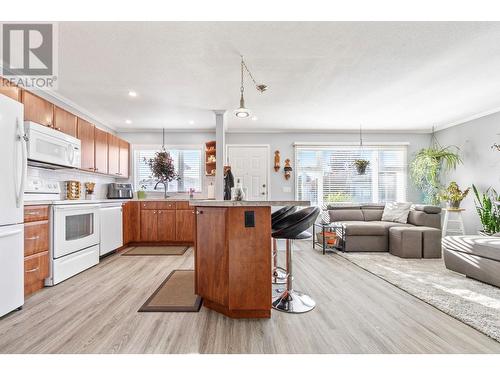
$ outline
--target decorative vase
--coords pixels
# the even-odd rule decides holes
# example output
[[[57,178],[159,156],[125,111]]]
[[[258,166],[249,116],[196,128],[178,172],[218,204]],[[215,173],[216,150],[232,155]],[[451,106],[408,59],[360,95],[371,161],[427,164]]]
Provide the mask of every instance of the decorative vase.
[[[459,209],[460,207],[461,201],[459,200],[452,200],[448,201],[448,207],[452,209]]]
[[[365,165],[361,166],[357,166],[357,171],[359,175],[365,175],[367,166]]]
[[[142,190],[138,191],[137,192],[137,198],[140,199],[145,199],[146,197],[146,192]]]

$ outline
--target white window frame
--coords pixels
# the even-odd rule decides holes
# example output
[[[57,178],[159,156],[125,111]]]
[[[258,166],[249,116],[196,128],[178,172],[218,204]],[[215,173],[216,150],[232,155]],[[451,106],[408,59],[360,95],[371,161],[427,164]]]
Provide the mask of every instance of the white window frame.
[[[203,193],[205,185],[204,176],[205,167],[204,162],[204,152],[205,150],[204,145],[197,144],[193,145],[177,145],[165,145],[165,148],[167,151],[172,150],[194,150],[196,149],[201,151],[200,168],[200,191],[195,191],[195,193]],[[133,169],[133,180],[134,190],[136,191],[140,190],[140,185],[138,181],[137,164],[136,151],[147,150],[155,150],[160,151],[162,144],[140,144],[138,145],[133,145],[132,148],[133,161],[132,165]],[[184,193],[186,192],[174,191],[168,191],[173,194],[180,193]],[[155,192],[153,191],[148,191],[149,192]]]
[[[327,149],[338,146],[359,146],[359,143],[355,142],[293,142],[294,152],[294,168],[296,172],[298,171],[298,161],[297,150],[300,148],[323,149]],[[363,146],[374,147],[381,147],[385,146],[390,147],[405,147],[406,151],[404,154],[404,159],[403,163],[405,166],[403,182],[403,188],[405,197],[404,201],[408,199],[408,150],[410,143],[408,142],[363,142]],[[298,201],[298,174],[299,173],[294,173],[294,198]],[[378,185],[378,168],[379,166],[377,162],[377,173],[374,173],[377,184],[372,183],[372,187],[374,195],[372,196],[377,196],[377,202],[378,200],[378,188],[374,188]]]

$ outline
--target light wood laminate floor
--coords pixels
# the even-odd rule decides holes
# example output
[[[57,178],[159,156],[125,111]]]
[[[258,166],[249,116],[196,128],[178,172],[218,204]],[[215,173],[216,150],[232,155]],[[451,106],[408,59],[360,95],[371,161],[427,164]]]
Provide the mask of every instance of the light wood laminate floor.
[[[500,353],[500,344],[466,325],[454,319],[354,265],[337,255],[324,255],[312,250],[309,241],[300,245],[301,250],[294,253],[295,288],[310,294],[318,303],[314,311],[296,316],[273,311],[270,320],[232,320],[205,308],[198,313],[137,313],[138,309],[173,269],[191,269],[193,265],[193,252],[191,248],[182,256],[108,257],[97,266],[51,288],[46,288],[28,299],[23,310],[0,319],[0,353],[479,353]]]

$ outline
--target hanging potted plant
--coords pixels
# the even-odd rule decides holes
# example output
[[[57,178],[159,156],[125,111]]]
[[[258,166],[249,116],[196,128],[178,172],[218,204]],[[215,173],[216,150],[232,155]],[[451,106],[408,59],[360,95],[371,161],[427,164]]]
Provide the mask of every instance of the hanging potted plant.
[[[456,169],[457,165],[462,163],[459,153],[459,148],[456,146],[448,146],[444,147],[439,144],[433,132],[432,137],[431,146],[420,150],[416,155],[410,166],[410,175],[412,180],[416,187],[420,189],[424,195],[424,202],[430,204],[437,205],[441,202],[439,195],[443,188],[440,181],[441,173]]]
[[[453,180],[446,189],[441,192],[440,198],[448,203],[448,207],[454,209],[459,209],[461,203],[464,198],[468,195],[470,188],[465,189],[464,191],[460,190],[458,184]]]
[[[359,175],[364,175],[366,172],[366,170],[370,163],[371,162],[365,159],[356,159],[353,163]]]

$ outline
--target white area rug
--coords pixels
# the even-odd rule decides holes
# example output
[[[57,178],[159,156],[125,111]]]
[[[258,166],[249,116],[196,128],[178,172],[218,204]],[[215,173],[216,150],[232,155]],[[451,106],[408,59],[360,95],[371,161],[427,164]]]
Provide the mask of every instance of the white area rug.
[[[387,253],[340,253],[336,253],[366,270],[378,276],[414,296],[432,305],[438,309],[500,342],[500,288],[467,278],[462,275],[446,269],[442,259],[403,259]]]

